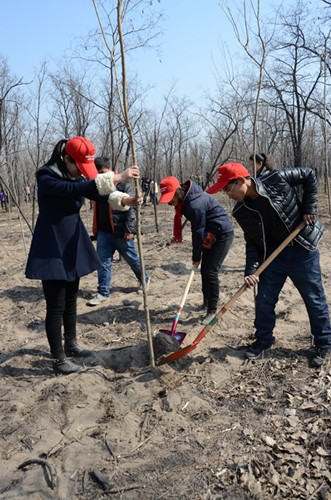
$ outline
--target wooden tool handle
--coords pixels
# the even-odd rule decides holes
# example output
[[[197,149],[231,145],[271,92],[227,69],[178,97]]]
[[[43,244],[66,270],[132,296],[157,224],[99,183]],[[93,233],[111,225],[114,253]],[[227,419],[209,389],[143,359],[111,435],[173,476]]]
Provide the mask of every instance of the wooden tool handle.
[[[187,283],[182,297],[178,308],[183,308],[185,302],[192,282],[194,276],[195,268],[192,268],[191,272],[190,273],[189,278]]]
[[[266,268],[281,252],[300,232],[306,225],[303,220],[298,227],[272,252],[269,256],[258,268],[254,273],[255,276],[259,276]],[[245,282],[241,287],[231,298],[219,312],[215,317],[219,320],[223,315],[233,304],[242,294],[247,288],[247,284]]]
[[[282,242],[259,267],[254,274],[254,275],[259,276],[265,269],[278,255],[299,233],[306,225],[304,221],[302,221],[298,227]]]

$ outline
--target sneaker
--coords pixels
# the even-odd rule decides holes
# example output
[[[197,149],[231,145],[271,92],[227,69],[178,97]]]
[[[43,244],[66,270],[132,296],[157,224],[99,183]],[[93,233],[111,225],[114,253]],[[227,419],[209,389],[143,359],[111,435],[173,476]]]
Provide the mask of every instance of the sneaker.
[[[206,316],[203,319],[201,323],[205,326],[209,324],[215,317],[216,315],[216,311],[210,311],[212,312],[208,312]]]
[[[326,358],[331,358],[331,348],[315,348],[315,354],[311,362],[312,366],[317,367],[319,367],[323,365],[323,363],[328,359]]]
[[[86,303],[86,305],[91,306],[95,306],[100,304],[101,303],[109,300],[109,297],[107,297],[98,293],[98,294],[91,299]]]
[[[140,285],[137,291],[138,294],[143,294],[143,289],[142,284],[140,281]],[[146,281],[146,290],[148,290],[150,283],[150,277],[148,277]]]
[[[246,351],[245,354],[247,358],[252,360],[257,359],[261,359],[265,358],[267,353],[271,350],[272,346],[272,344],[264,344],[262,343],[258,340],[257,340],[249,346]]]

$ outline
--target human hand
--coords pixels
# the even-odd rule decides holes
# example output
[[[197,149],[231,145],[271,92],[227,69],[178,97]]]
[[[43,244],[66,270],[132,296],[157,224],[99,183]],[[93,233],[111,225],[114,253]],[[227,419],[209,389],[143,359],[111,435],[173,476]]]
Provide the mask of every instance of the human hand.
[[[192,264],[193,268],[198,269],[199,265],[200,265],[200,261],[192,261]]]
[[[129,241],[133,239],[134,238],[134,234],[126,232],[124,232],[124,239],[127,241]]]
[[[259,280],[259,277],[255,275],[249,275],[244,278],[245,280],[245,282],[248,288],[251,288],[258,284]]]
[[[304,216],[303,214],[303,219],[306,225],[308,225],[312,223],[316,218],[316,215],[312,214],[305,214]]]
[[[133,194],[133,196],[123,196],[121,200],[121,204],[124,206],[135,206],[136,204],[136,198]]]
[[[141,206],[143,202],[143,197],[140,195],[139,194],[137,199],[135,195],[131,195],[133,196],[125,196],[123,197],[121,202],[123,206]]]
[[[142,206],[144,201],[143,195],[140,192],[138,195],[138,198],[136,198],[136,205]]]
[[[119,177],[119,180],[116,182],[124,182],[132,178],[137,179],[139,178],[139,167],[135,165],[131,167],[119,174],[117,174],[117,177]]]

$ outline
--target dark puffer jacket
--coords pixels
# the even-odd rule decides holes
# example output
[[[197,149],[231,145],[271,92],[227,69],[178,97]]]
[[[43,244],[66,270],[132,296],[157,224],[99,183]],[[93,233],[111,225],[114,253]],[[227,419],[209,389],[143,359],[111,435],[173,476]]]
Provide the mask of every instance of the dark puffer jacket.
[[[309,168],[294,168],[290,169],[274,170],[254,180],[259,195],[268,198],[271,205],[278,214],[281,227],[286,229],[289,234],[298,226],[306,214],[316,214],[318,201],[316,176],[313,170]],[[233,210],[233,215],[243,230],[246,242],[246,263],[245,276],[250,275],[254,273],[261,263],[265,260],[267,251],[265,237],[265,233],[262,218],[259,212],[248,207],[244,202],[237,202]],[[311,224],[304,228],[294,240],[310,251],[315,250],[324,230],[323,226],[316,220]],[[302,200],[301,202],[295,189],[296,186],[302,186],[303,190]]]
[[[233,226],[225,209],[211,196],[203,191],[195,182],[188,180],[183,185],[187,190],[182,205],[182,214],[191,222],[192,240],[193,251],[192,260],[198,262],[201,258],[201,254],[203,246],[203,241],[209,231],[217,236],[223,233],[228,233],[233,231]]]

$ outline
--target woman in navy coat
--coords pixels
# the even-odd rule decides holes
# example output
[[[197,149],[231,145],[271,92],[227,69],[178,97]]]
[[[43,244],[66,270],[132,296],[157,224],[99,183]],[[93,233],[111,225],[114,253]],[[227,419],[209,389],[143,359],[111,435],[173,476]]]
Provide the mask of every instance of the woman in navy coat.
[[[82,137],[75,137],[69,140],[62,140],[58,142],[49,161],[37,171],[39,214],[32,240],[26,268],[26,277],[30,279],[41,279],[47,308],[45,324],[46,332],[53,360],[53,368],[56,373],[68,374],[82,370],[80,366],[68,360],[66,356],[87,357],[91,352],[79,346],[76,339],[76,308],[80,277],[92,272],[102,265],[80,216],[80,210],[85,198],[106,202],[114,209],[125,210],[136,203],[136,198],[116,190],[115,184],[139,177],[139,168],[134,166],[119,174],[108,173],[99,176],[94,163],[95,147],[90,141]],[[64,330],[64,349],[62,343],[62,322]]]

